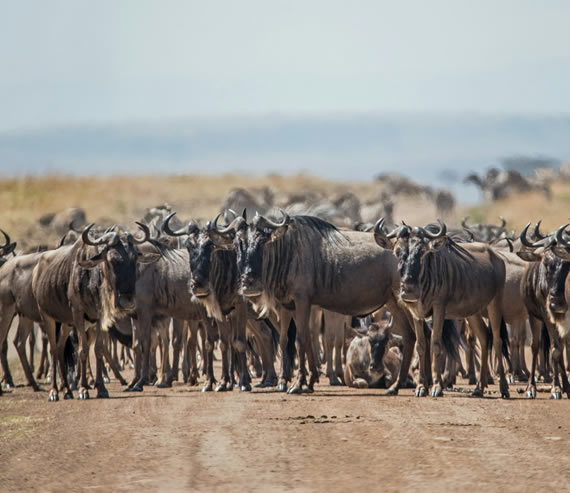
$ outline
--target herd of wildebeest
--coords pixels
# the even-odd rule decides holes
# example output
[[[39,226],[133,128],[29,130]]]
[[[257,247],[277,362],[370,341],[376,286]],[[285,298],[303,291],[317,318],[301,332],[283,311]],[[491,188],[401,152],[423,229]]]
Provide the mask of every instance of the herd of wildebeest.
[[[373,223],[339,227],[313,215],[256,214],[229,209],[204,225],[194,221],[183,223],[167,208],[156,208],[131,232],[121,225],[103,229],[92,224],[66,233],[57,248],[19,254],[6,231],[0,250],[0,344],[5,388],[14,386],[7,359],[8,332],[16,316],[18,320],[14,341],[28,384],[39,391],[38,378],[50,383],[49,401],[72,398],[87,399],[91,383],[99,398],[110,397],[105,386],[110,372],[130,391],[142,391],[147,384],[169,387],[180,378],[194,386],[202,379],[202,391],[251,390],[252,375],[261,379],[255,385],[293,393],[312,392],[324,362],[330,385],[385,388],[388,395],[397,395],[400,388],[414,387],[416,396],[438,396],[456,384],[457,374],[469,379],[473,396],[483,396],[490,382],[497,378],[500,398],[509,398],[509,383],[527,381],[526,397],[535,398],[539,379],[552,383],[551,398],[559,399],[570,390],[563,353],[568,359],[570,318],[570,232],[565,224],[548,234],[529,224],[518,235],[508,231],[504,220],[499,224],[468,224],[464,218],[461,228],[450,229],[441,221],[423,226],[389,223],[384,217]],[[34,370],[35,332],[43,341],[42,359]],[[528,371],[525,359],[526,333],[530,334],[532,360]],[[134,378],[129,383],[120,375],[127,363],[134,367]],[[213,363],[216,346],[222,374],[216,378]],[[90,351],[94,346],[95,376],[91,372]]]

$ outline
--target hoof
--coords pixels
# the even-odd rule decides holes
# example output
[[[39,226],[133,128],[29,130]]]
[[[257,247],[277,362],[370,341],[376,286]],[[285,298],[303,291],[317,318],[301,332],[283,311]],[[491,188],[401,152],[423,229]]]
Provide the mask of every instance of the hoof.
[[[338,379],[336,380],[329,380],[329,385],[332,386],[341,386],[343,385]]]
[[[98,399],[107,399],[110,397],[108,391],[105,389],[98,391],[96,397]]]
[[[64,394],[64,400],[72,400],[74,398],[71,389]]]
[[[252,388],[250,384],[240,385],[240,392],[249,392],[253,389]]]
[[[155,384],[155,387],[160,388],[171,388],[172,386],[172,382],[168,381],[164,381],[166,382],[162,382]]]
[[[287,385],[284,383],[279,383],[276,388],[276,391],[279,392],[287,392]]]
[[[390,387],[385,391],[383,395],[390,396],[394,396],[398,395],[398,388],[396,387]]]
[[[423,386],[418,386],[415,391],[415,396],[418,397],[425,397],[427,394],[427,389]]]
[[[476,377],[472,376],[470,377],[469,378],[469,382],[468,380],[469,385],[475,385],[477,384],[477,380]]]
[[[78,399],[81,400],[85,400],[89,399],[89,394],[87,390],[85,389],[81,389],[78,393]]]
[[[143,392],[143,387],[142,385],[137,383],[137,384],[134,385],[130,387],[129,391],[132,392]]]
[[[234,383],[232,382],[227,382],[226,385],[226,390],[229,391],[233,391],[234,387]]]
[[[48,396],[48,401],[52,402],[56,402],[59,401],[59,397],[57,393],[50,393],[49,398]]]
[[[314,393],[314,389],[312,385],[303,385],[302,388],[302,393]]]
[[[472,397],[476,397],[480,398],[483,397],[483,391],[479,388],[475,388],[477,389],[474,389],[471,395]]]
[[[225,384],[221,383],[217,385],[215,389],[215,392],[225,392],[227,389]]]
[[[289,394],[298,394],[302,393],[302,386],[297,384],[296,384],[289,388],[287,392]]]
[[[103,381],[105,384],[109,384],[110,382],[110,378],[108,377],[103,377]]]
[[[552,392],[550,398],[556,400],[561,400],[562,398],[562,393],[558,391],[554,391],[556,392]]]
[[[203,392],[211,392],[213,390],[213,386],[212,383],[207,383],[209,384],[204,385],[201,390]]]
[[[513,374],[507,374],[506,376],[506,380],[508,384],[513,384],[515,383],[515,379]]]
[[[431,391],[431,396],[432,398],[443,397],[443,391],[439,385],[437,385],[433,387]]]
[[[528,389],[525,394],[526,398],[531,399],[535,399],[536,397],[536,390],[533,386],[532,388]]]
[[[508,390],[504,390],[506,391],[499,391],[499,395],[501,399],[510,399],[510,394]]]

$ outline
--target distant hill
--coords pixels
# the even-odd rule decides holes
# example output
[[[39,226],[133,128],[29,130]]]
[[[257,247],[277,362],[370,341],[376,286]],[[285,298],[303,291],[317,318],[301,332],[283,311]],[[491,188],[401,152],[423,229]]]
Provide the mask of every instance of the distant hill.
[[[433,185],[448,186],[460,194],[460,200],[475,200],[478,194],[471,188],[465,189],[457,184],[467,172],[498,165],[498,159],[512,155],[544,155],[563,160],[570,160],[570,116],[534,117],[517,116],[443,115],[334,115],[323,117],[286,117],[274,116],[196,121],[160,122],[102,125],[86,125],[0,133],[0,174],[5,176],[32,174],[61,173],[79,175],[102,174],[156,174],[241,172],[258,174],[272,172],[285,174],[303,171],[328,178],[346,180],[369,180],[378,173],[396,171]]]

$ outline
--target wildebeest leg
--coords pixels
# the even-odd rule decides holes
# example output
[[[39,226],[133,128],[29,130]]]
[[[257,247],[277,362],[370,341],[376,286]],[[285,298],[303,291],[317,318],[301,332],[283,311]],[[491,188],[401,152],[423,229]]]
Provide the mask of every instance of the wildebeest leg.
[[[188,383],[191,385],[198,385],[199,374],[197,358],[198,335],[199,329],[199,322],[194,320],[188,322],[188,331],[187,348],[188,359],[187,364],[189,367],[189,379]],[[210,327],[209,331],[213,331],[214,329]],[[213,353],[213,344],[211,350]]]
[[[51,375],[50,379],[51,381],[51,388],[49,394],[48,400],[54,402],[59,400],[57,385],[57,349],[56,326],[55,321],[46,317],[43,320],[43,326],[46,333],[49,346],[49,353],[51,361],[51,367],[50,371]]]
[[[528,383],[526,391],[526,398],[536,398],[536,374],[537,362],[540,345],[540,335],[542,324],[540,320],[531,315],[529,316],[529,320],[531,335],[531,369]]]
[[[112,356],[109,350],[108,345],[103,342],[102,345],[103,356],[108,363],[115,377],[119,381],[121,385],[127,385],[127,381],[123,377],[120,372],[120,370],[117,359]],[[107,333],[101,332],[102,340],[109,339]]]
[[[231,357],[232,359],[231,350],[231,327],[227,321],[218,321],[217,323],[220,340],[220,348],[222,359],[222,374],[221,381],[215,389],[217,391],[233,390],[232,379],[230,373]]]
[[[465,350],[467,369],[467,376],[469,385],[477,385],[477,366],[476,341],[475,331],[466,321],[465,325],[466,332],[466,350]]]
[[[251,391],[251,378],[248,371],[246,351],[247,346],[246,339],[246,324],[247,320],[246,311],[246,304],[242,307],[233,311],[230,317],[230,323],[232,334],[232,351],[235,355],[235,359],[239,376],[239,385],[240,391]]]
[[[431,393],[431,397],[439,397],[443,396],[442,366],[441,355],[443,351],[442,344],[442,335],[445,313],[444,308],[436,305],[433,309],[433,321],[431,339],[431,352],[432,374],[435,378]]]
[[[0,305],[0,344],[4,344],[7,340],[9,330],[15,315],[16,311],[15,304],[4,303],[3,305]],[[0,396],[2,393],[2,389],[0,384]]]
[[[420,320],[414,319],[414,328],[416,335],[416,347],[419,359],[419,377],[415,392],[416,397],[423,397],[427,395],[429,383],[427,374],[426,373],[427,371],[431,372],[431,370],[426,363],[428,347],[427,346],[427,339],[424,330],[424,321]]]
[[[484,390],[488,384],[488,355],[487,328],[480,315],[475,315],[467,318],[470,329],[479,341],[481,352],[481,368],[479,378],[476,387],[472,393],[473,396],[478,397],[482,397],[484,394]],[[473,353],[474,351],[474,345],[473,347]]]
[[[169,374],[167,377],[167,383],[170,387],[173,381],[178,381],[179,366],[181,349],[184,336],[186,335],[186,329],[187,323],[183,320],[172,320],[172,335],[173,357],[171,369]]]
[[[292,375],[293,359],[292,354],[294,354],[294,349],[296,342],[296,327],[290,313],[281,307],[279,315],[279,344],[281,355],[280,373],[278,383],[276,390],[280,392],[287,392],[288,383],[291,381]],[[293,328],[295,328],[295,338],[289,336],[289,331],[290,327],[293,334]]]
[[[551,399],[561,399],[563,392],[567,393],[570,392],[568,380],[564,367],[562,355],[562,347],[560,338],[556,326],[547,320],[546,325],[550,339],[551,348],[550,355],[553,374],[553,386],[551,392]],[[562,380],[562,388],[560,385],[560,376]]]
[[[314,353],[314,346],[311,329],[312,328],[309,323],[311,306],[306,300],[297,300],[295,310],[295,321],[297,329],[297,337],[299,356],[299,367],[297,380],[293,386],[288,390],[288,393],[313,392],[314,388],[314,383],[318,381],[318,370],[316,362],[316,357]],[[305,361],[305,354],[309,367],[309,380],[307,385]]]
[[[33,375],[35,368],[34,364],[35,358],[36,336],[35,328],[33,322],[32,323],[32,329],[30,330],[29,339],[29,356],[28,360],[30,369]]]
[[[261,381],[255,384],[255,387],[269,387],[277,385],[277,376],[275,371],[274,362],[275,357],[272,333],[271,328],[263,321],[251,319],[247,323],[247,327],[251,332],[259,347],[262,366],[262,374]]]
[[[0,359],[3,371],[3,381],[6,387],[7,388],[11,388],[15,387],[15,385],[12,377],[7,358],[8,344],[7,337],[0,347]]]
[[[203,392],[212,391],[216,380],[214,376],[213,365],[214,360],[213,355],[216,340],[219,338],[217,327],[209,320],[205,320],[202,322],[203,328],[203,332],[205,332],[204,342],[203,343],[205,347],[203,351],[203,363],[206,370],[206,382],[202,389]],[[196,375],[197,380],[198,375]]]
[[[59,335],[57,336],[56,347],[56,354],[57,362],[56,367],[58,367],[60,376],[62,383],[62,389],[65,390],[64,399],[72,399],[73,395],[68,382],[67,375],[67,365],[65,359],[65,348],[67,340],[72,329],[71,325],[61,324]],[[54,374],[53,369],[52,370],[52,379]]]
[[[335,327],[333,342],[334,352],[334,372],[340,383],[343,385],[345,384],[344,379],[344,372],[342,362],[343,347],[344,343],[345,323],[345,317],[339,320]]]
[[[168,382],[169,376],[171,370],[170,365],[170,359],[169,355],[170,345],[169,328],[170,322],[170,318],[159,320],[156,326],[160,342],[160,346],[161,368],[160,375],[155,385],[160,388],[171,386],[171,382]]]
[[[140,373],[134,376],[138,377],[129,387],[131,391],[143,391],[144,385],[148,384],[149,380],[149,373],[151,345],[152,325],[152,317],[148,310],[143,307],[139,308],[137,305],[137,318],[134,322],[134,331],[137,348],[139,353],[135,355],[140,357]],[[135,367],[137,365],[135,358]]]
[[[394,331],[402,336],[403,347],[402,350],[402,361],[397,379],[385,392],[386,395],[397,395],[400,388],[405,388],[407,384],[410,367],[412,360],[416,341],[415,324],[412,320],[409,314],[400,308],[395,301],[390,301],[387,306],[391,313],[394,321]],[[423,335],[423,326],[422,333]]]
[[[42,328],[41,337],[42,345],[39,365],[38,370],[36,374],[37,379],[47,378],[49,373],[48,350],[48,338],[44,328]]]
[[[335,315],[329,317],[327,312],[327,314],[324,318],[323,346],[324,348],[324,357],[326,364],[326,375],[329,380],[329,385],[334,386],[342,385],[337,377],[336,373],[333,369],[333,352],[335,348],[337,324],[338,325]],[[321,321],[312,316],[314,324]]]
[[[95,387],[97,390],[96,398],[109,398],[109,394],[105,386],[105,383],[103,377],[103,367],[104,363],[103,359],[104,353],[103,347],[104,343],[101,332],[100,324],[97,322],[95,332],[95,346],[96,368]]]
[[[517,321],[511,324],[510,325],[510,331],[512,347],[512,357],[513,377],[521,381],[527,381],[527,375],[523,369],[524,357],[524,350],[526,335],[526,320],[521,321]]]
[[[27,339],[33,332],[33,321],[20,315],[18,323],[18,328],[13,342],[19,357],[25,375],[28,383],[35,391],[41,390],[40,389],[35,380],[33,374],[33,369],[30,367],[26,353],[26,343]]]

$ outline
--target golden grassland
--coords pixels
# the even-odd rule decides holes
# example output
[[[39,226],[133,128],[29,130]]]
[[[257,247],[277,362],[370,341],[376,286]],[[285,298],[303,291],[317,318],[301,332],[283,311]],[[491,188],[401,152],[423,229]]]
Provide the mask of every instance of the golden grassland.
[[[189,175],[151,176],[77,177],[55,175],[0,179],[0,226],[16,239],[21,239],[43,214],[59,211],[69,207],[82,207],[86,212],[89,221],[109,223],[114,222],[132,225],[133,221],[143,216],[146,208],[167,202],[178,212],[181,218],[212,218],[219,211],[222,202],[232,188],[239,187],[253,187],[270,186],[276,195],[315,190],[330,196],[350,191],[356,194],[362,200],[371,200],[379,196],[379,185],[372,183],[336,182],[307,175],[283,176],[279,175],[253,176],[228,174],[215,176]],[[552,200],[547,200],[543,195],[533,193],[514,196],[506,200],[469,207],[459,206],[452,217],[446,220],[455,225],[463,215],[470,215],[470,222],[498,222],[497,218],[500,214],[507,219],[509,227],[518,231],[527,222],[543,218],[544,230],[552,229],[565,222],[570,214],[570,184],[558,183],[553,186]],[[395,220],[403,219],[412,224],[416,223],[423,224],[437,218],[433,204],[413,197],[398,197],[395,202]]]

